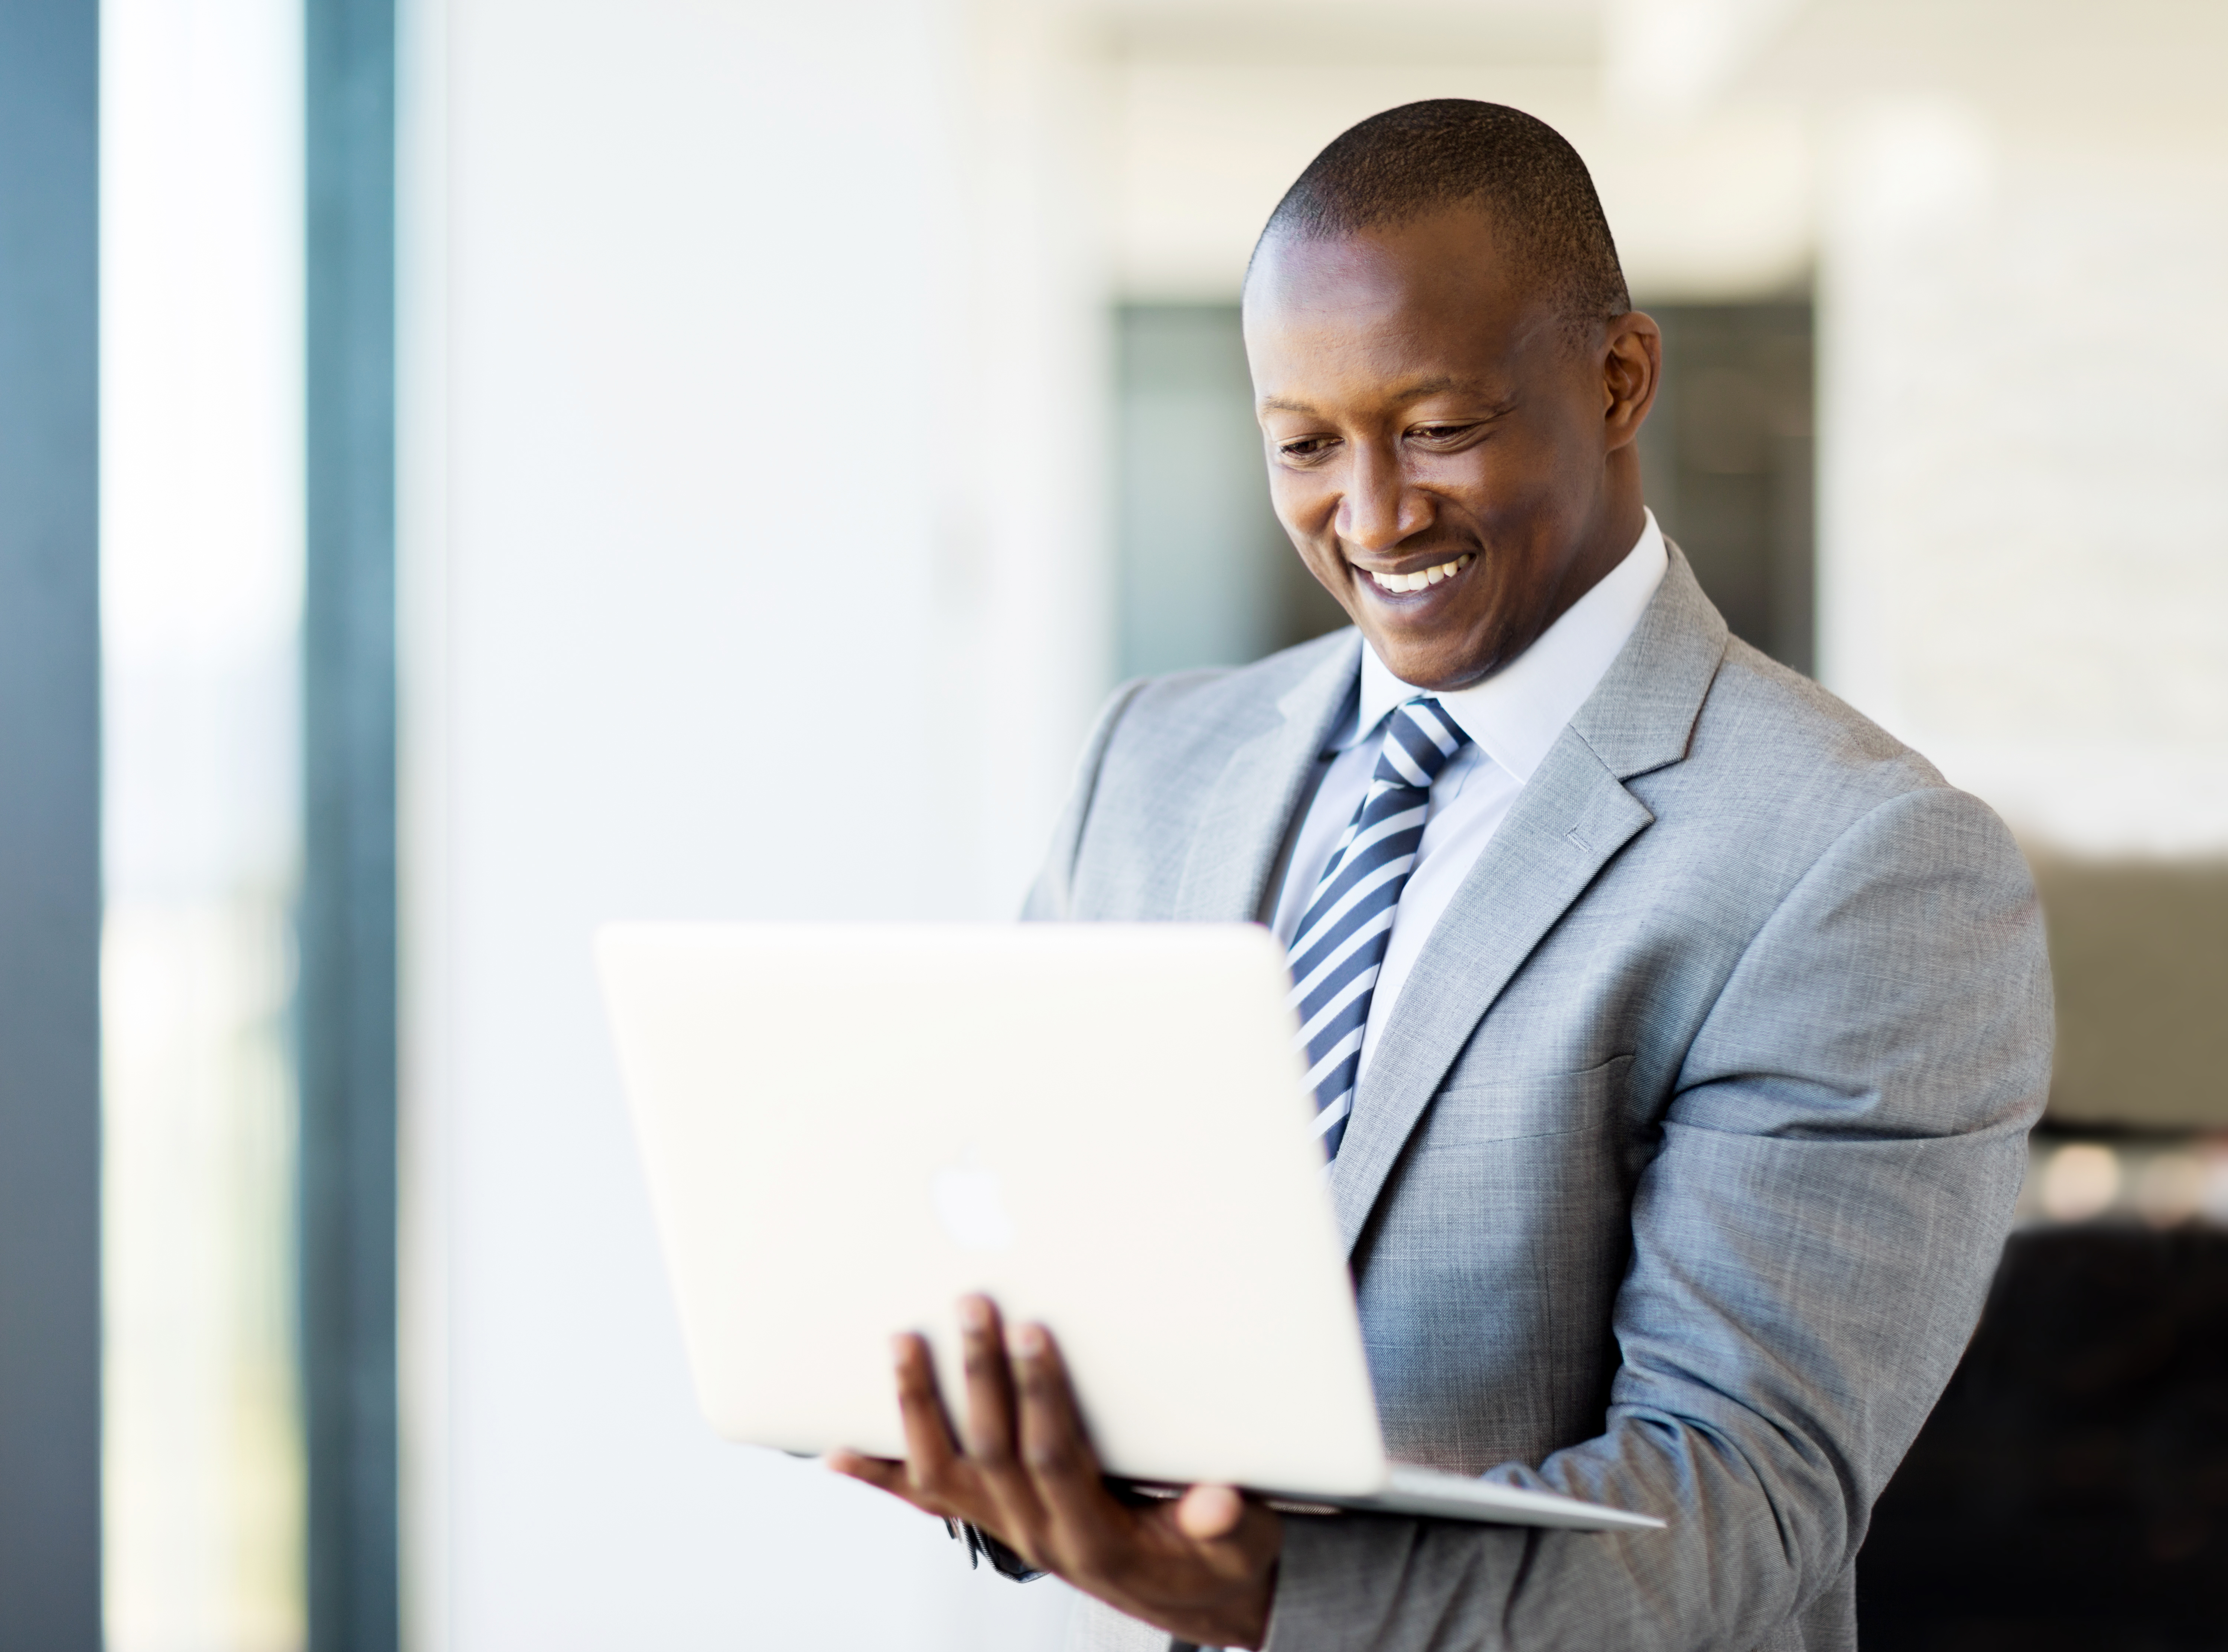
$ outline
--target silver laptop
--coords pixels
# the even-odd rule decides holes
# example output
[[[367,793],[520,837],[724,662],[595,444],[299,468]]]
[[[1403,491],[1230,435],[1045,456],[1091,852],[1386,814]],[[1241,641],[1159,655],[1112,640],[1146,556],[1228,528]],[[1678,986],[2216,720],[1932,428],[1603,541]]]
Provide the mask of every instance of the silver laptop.
[[[966,1292],[987,1292],[1012,1320],[1041,1320],[1060,1341],[1093,1443],[1108,1473],[1149,1487],[1232,1483],[1284,1502],[1592,1530],[1660,1526],[1646,1515],[1389,1462],[1383,1448],[1349,1280],[1302,1080],[1282,952],[1259,927],[1152,925],[963,926],[613,925],[598,938],[604,987],[700,1402],[714,1429],[735,1440],[812,1454],[839,1446],[903,1456],[887,1340],[902,1328],[927,1336],[951,1402],[961,1396],[953,1304]]]

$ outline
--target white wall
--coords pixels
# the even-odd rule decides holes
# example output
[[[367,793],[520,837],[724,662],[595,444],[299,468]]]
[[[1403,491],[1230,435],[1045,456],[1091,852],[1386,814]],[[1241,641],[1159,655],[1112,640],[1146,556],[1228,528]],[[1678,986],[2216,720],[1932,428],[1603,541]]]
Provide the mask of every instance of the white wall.
[[[1056,1641],[1063,1596],[970,1573],[938,1525],[809,1465],[718,1444],[696,1418],[590,972],[590,933],[604,919],[985,915],[1010,910],[1028,877],[1102,680],[1096,316],[1088,247],[1046,203],[1068,155],[1022,39],[992,31],[1003,59],[930,0],[799,5],[658,0],[431,0],[409,15],[404,142],[407,1095],[407,1509],[413,1644],[472,1652],[637,1648],[1020,1649]],[[954,159],[1001,139],[1022,156],[990,173]]]
[[[2228,371],[2228,340],[2210,320],[2228,301],[2228,112],[2206,79],[2228,47],[2228,18],[2215,7],[2156,3],[2116,8],[1967,3],[1922,15],[1905,8],[1821,7],[1774,72],[1813,91],[1829,153],[1821,253],[1821,665],[1826,682],[1919,748],[2038,843],[2092,854],[2228,852],[2228,412],[2205,388]]]
[[[1119,175],[1117,276],[1126,297],[1149,300],[1233,301],[1258,231],[1286,188],[1320,149],[1355,121],[1391,106],[1431,97],[1478,98],[1520,107],[1553,124],[1585,157],[1609,216],[1629,283],[1643,301],[1721,301],[1787,292],[1807,278],[1813,240],[1812,135],[1800,112],[1771,103],[1714,109],[1667,131],[1605,97],[1599,63],[1527,41],[1412,42],[1413,55],[1351,58],[1328,33],[1258,56],[1219,38],[1138,38],[1116,61]]]

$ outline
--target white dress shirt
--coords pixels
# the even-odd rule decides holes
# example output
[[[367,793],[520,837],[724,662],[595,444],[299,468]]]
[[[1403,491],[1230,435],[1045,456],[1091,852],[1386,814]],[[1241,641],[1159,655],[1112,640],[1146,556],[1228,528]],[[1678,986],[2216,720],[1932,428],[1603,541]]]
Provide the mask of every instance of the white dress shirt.
[[[1477,685],[1434,695],[1472,742],[1451,760],[1435,781],[1418,855],[1397,909],[1386,957],[1374,987],[1360,1056],[1364,1070],[1422,947],[1463,879],[1563,730],[1598,684],[1652,599],[1668,564],[1664,542],[1651,511],[1633,550],[1514,661]],[[1273,931],[1288,948],[1337,841],[1363,798],[1379,755],[1380,725],[1396,705],[1422,692],[1394,677],[1365,641],[1361,655],[1359,718],[1324,775],[1300,830],[1274,912]]]

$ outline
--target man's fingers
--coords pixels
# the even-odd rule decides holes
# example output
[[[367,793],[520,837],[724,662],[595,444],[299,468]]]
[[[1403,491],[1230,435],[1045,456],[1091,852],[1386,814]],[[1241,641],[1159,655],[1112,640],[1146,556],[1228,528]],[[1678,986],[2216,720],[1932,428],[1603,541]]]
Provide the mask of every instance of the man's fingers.
[[[893,1336],[892,1347],[901,1416],[906,1440],[907,1459],[903,1466],[913,1491],[930,1497],[950,1492],[957,1448],[948,1416],[941,1399],[933,1365],[924,1339],[909,1332]]]
[[[1070,1564],[1103,1576],[1111,1566],[1125,1515],[1104,1489],[1096,1457],[1087,1440],[1066,1368],[1048,1333],[1040,1326],[1021,1327],[1013,1335],[1020,1398],[1021,1453],[1031,1483],[1053,1520],[1053,1540]]]
[[[966,1386],[965,1446],[969,1456],[987,1470],[996,1472],[1008,1465],[1015,1451],[1014,1394],[1010,1368],[1005,1353],[1003,1327],[994,1302],[978,1294],[962,1298],[957,1306]]]
[[[889,1494],[926,1513],[949,1517],[949,1511],[936,1501],[919,1495],[911,1484],[907,1466],[904,1462],[876,1458],[845,1449],[829,1452],[823,1461],[831,1471],[844,1475]]]
[[[970,1460],[996,1509],[996,1525],[1033,1564],[1045,1565],[1048,1553],[1043,1541],[1044,1509],[1018,1457],[1014,1376],[1007,1351],[1005,1330],[995,1304],[986,1296],[964,1298],[958,1305],[968,1393],[967,1448]]]
[[[1225,1486],[1196,1486],[1177,1502],[1133,1512],[1107,1493],[1060,1352],[1043,1326],[1025,1325],[1006,1336],[994,1305],[978,1296],[960,1304],[968,1407],[964,1451],[940,1392],[926,1343],[912,1334],[893,1338],[893,1351],[907,1457],[899,1462],[846,1450],[829,1452],[827,1466],[928,1513],[994,1533],[1034,1566],[1055,1572],[1138,1617],[1204,1625],[1217,1644],[1257,1645],[1282,1531],[1278,1516]]]
[[[1189,1547],[1195,1560],[1220,1576],[1234,1579],[1255,1575],[1262,1566],[1272,1561],[1282,1545],[1282,1520],[1272,1511],[1246,1499],[1232,1487],[1200,1484],[1190,1489],[1177,1502],[1152,1510],[1146,1518],[1160,1523],[1172,1542]]]
[[[1232,1487],[1201,1484],[1190,1488],[1177,1503],[1175,1512],[1175,1526],[1186,1535],[1203,1542],[1226,1538],[1237,1530],[1246,1513],[1244,1500]]]
[[[873,1457],[846,1449],[838,1449],[828,1452],[822,1461],[832,1471],[856,1479],[885,1490],[893,1490],[904,1486],[906,1465],[902,1462]]]
[[[1085,1434],[1066,1367],[1048,1331],[1040,1325],[1028,1325],[1015,1330],[1012,1339],[1018,1370],[1022,1452],[1033,1472],[1079,1482],[1101,1491],[1098,1464]]]

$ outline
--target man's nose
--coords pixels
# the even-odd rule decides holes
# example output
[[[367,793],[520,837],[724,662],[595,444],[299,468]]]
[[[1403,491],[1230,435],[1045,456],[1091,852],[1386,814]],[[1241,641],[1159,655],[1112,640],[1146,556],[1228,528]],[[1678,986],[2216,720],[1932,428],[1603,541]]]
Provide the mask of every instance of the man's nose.
[[[1430,525],[1431,513],[1425,496],[1408,487],[1398,464],[1390,455],[1365,450],[1356,455],[1349,482],[1341,500],[1335,527],[1341,540],[1354,550],[1373,554],[1386,551]]]

